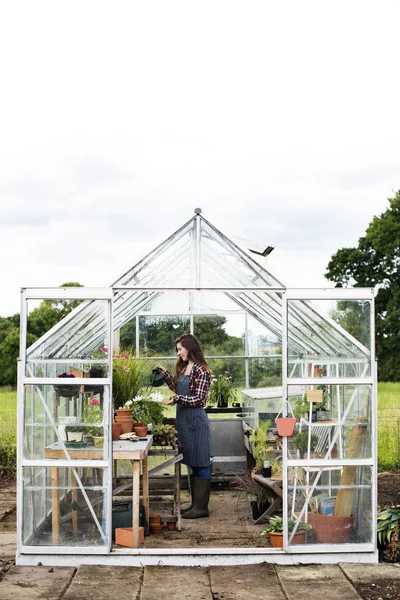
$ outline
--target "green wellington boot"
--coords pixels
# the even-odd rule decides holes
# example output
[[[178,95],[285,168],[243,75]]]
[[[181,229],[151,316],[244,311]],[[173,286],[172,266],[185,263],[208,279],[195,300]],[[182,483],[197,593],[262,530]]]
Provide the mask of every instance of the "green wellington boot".
[[[194,506],[191,510],[182,514],[182,518],[187,519],[193,519],[207,517],[209,516],[208,503],[209,503],[211,480],[194,476],[194,491],[195,495]]]
[[[189,476],[190,481],[191,499],[192,500],[190,506],[180,511],[182,515],[188,512],[194,508],[194,499],[195,495],[194,484],[194,476],[192,475]]]

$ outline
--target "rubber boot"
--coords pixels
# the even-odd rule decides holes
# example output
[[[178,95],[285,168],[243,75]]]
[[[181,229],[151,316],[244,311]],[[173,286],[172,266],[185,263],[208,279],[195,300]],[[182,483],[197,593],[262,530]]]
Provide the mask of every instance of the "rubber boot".
[[[210,494],[211,480],[194,476],[194,485],[195,495],[194,508],[182,515],[182,518],[187,519],[193,519],[207,517],[209,516],[208,506]]]
[[[181,515],[182,515],[188,512],[194,508],[194,499],[195,495],[194,482],[194,475],[190,475],[189,477],[190,481],[191,499],[191,504],[190,506],[186,508],[181,510]]]

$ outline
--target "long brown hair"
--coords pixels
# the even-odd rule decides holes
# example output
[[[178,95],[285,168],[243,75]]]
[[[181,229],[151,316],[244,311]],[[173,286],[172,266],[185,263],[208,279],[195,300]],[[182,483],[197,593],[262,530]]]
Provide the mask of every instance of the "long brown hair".
[[[184,362],[179,355],[177,359],[174,368],[174,375],[173,377],[176,390],[177,382],[180,374],[184,371],[189,361],[193,361],[194,363],[202,366],[209,370],[208,366],[199,343],[194,335],[186,333],[177,338],[175,341],[176,346],[179,342],[188,352],[188,362]]]

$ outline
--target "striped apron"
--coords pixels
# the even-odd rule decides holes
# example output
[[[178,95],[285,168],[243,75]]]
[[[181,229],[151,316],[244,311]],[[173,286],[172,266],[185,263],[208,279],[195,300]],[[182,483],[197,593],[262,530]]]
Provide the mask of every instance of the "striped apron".
[[[183,463],[193,467],[208,467],[210,464],[210,453],[211,437],[209,420],[203,406],[193,407],[176,403],[176,426],[179,449],[183,454]],[[181,375],[178,380],[176,393],[180,395],[192,396],[189,385],[189,375]]]

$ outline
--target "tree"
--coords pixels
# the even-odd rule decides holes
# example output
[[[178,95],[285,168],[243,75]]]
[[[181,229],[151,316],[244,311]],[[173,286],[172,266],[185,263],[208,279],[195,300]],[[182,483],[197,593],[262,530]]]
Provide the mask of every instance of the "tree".
[[[379,216],[375,216],[368,227],[365,235],[359,239],[358,248],[342,248],[331,258],[325,277],[329,280],[335,282],[337,286],[374,287],[376,295],[375,300],[376,322],[376,351],[378,358],[379,378],[384,381],[398,381],[400,373],[400,190],[393,197],[388,199],[390,206],[386,211]]]
[[[16,314],[10,317],[0,318],[0,385],[8,385],[15,386],[17,379],[17,359],[19,355],[20,319],[20,315]],[[28,315],[27,334],[27,348],[31,345],[81,302],[78,300],[44,300],[39,307],[35,309]],[[60,287],[82,287],[81,283],[71,282],[60,285]]]

